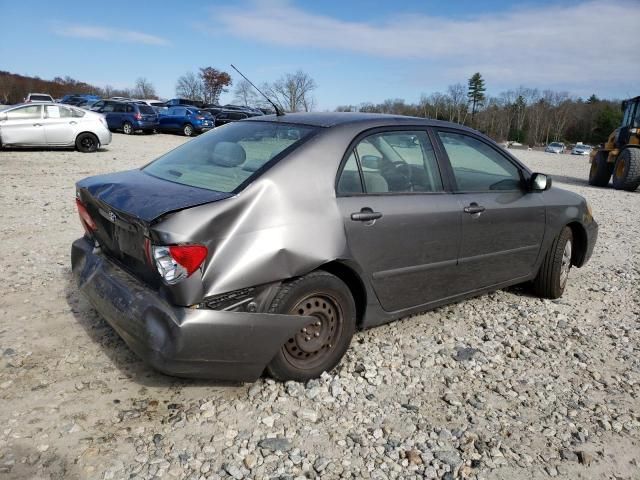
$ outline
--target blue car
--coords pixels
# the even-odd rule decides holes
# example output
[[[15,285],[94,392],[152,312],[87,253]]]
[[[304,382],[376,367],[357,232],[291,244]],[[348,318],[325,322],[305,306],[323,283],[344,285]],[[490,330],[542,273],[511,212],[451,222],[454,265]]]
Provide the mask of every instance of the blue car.
[[[159,129],[164,132],[179,132],[187,136],[191,136],[197,133],[201,133],[214,128],[214,117],[208,112],[201,110],[196,107],[184,106],[175,106],[169,108],[166,112],[161,115],[159,121]]]
[[[127,134],[132,134],[137,131],[142,131],[146,133],[151,133],[159,127],[158,116],[155,110],[151,106],[129,102],[125,102],[106,100],[93,105],[92,109],[105,115],[109,129],[115,131],[121,131]]]

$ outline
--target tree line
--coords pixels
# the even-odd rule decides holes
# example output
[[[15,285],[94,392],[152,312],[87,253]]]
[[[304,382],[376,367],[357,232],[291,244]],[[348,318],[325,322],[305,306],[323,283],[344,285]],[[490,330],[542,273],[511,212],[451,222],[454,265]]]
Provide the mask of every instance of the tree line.
[[[135,98],[153,99],[158,98],[154,86],[148,79],[141,77],[136,80],[132,88],[115,88],[109,85],[100,87],[76,80],[69,76],[61,77],[55,77],[52,81],[34,77],[16,74],[0,70],[0,103],[13,104],[20,103],[30,93],[44,93],[49,94],[54,98],[60,98],[68,94],[91,94],[106,98],[117,96]]]
[[[572,96],[566,91],[542,90],[521,86],[515,89],[502,92],[496,96],[485,95],[486,87],[480,73],[475,73],[465,85],[458,83],[448,86],[446,92],[423,94],[418,103],[408,103],[401,99],[389,99],[377,104],[367,102],[356,105],[345,105],[337,107],[336,111],[357,111],[406,115],[444,120],[463,124],[479,130],[497,141],[511,141],[533,146],[545,145],[552,141],[581,142],[595,144],[604,143],[611,132],[620,124],[622,117],[619,100],[605,100],[593,95],[586,100]]]
[[[408,103],[402,99],[388,99],[378,104],[367,102],[356,105],[337,106],[336,111],[361,111],[415,116],[450,121],[470,126],[499,141],[514,141],[533,146],[546,144],[552,141],[583,142],[593,144],[603,143],[621,121],[620,101],[601,99],[593,95],[587,99],[575,97],[564,91],[542,90],[523,86],[494,95],[487,95],[485,81],[477,71],[468,80],[466,86],[461,83],[451,84],[445,91],[422,95],[418,103]],[[71,93],[94,94],[106,98],[116,96],[139,98],[157,98],[156,91],[152,83],[144,77],[138,78],[131,88],[98,87],[66,76],[48,80],[0,71],[0,102],[9,104],[20,103],[29,92],[50,93],[55,99]],[[303,70],[286,73],[275,81],[261,83],[259,88],[284,112],[314,111],[317,85],[314,79]],[[229,73],[210,66],[201,68],[196,72],[188,72],[178,78],[175,90],[177,96],[210,104],[219,104],[221,93],[228,92],[233,83]],[[235,84],[233,101],[241,105],[271,109],[270,103],[244,79]]]

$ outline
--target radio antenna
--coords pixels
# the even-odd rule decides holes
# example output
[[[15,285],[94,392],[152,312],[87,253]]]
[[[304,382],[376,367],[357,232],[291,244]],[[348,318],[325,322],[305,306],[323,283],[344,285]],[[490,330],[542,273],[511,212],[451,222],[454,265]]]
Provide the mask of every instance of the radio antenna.
[[[283,111],[264,93],[255,85],[241,72],[232,64],[231,63],[231,67],[243,77],[247,82],[267,100],[274,108],[277,116],[283,116],[285,115]]]

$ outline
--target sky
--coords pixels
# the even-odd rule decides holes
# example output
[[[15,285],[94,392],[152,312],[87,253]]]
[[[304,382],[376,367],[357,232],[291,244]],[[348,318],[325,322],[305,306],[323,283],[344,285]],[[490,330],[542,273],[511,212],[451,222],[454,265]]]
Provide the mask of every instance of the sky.
[[[416,103],[422,95],[445,90],[449,84],[465,83],[474,72],[481,72],[490,95],[521,86],[566,91],[581,97],[628,98],[639,94],[640,64],[640,2],[636,0],[550,0],[526,1],[488,0],[405,0],[401,2],[370,0],[258,0],[178,2],[137,2],[114,0],[106,2],[32,0],[27,2],[0,0],[0,70],[52,79],[56,76],[68,76],[99,86],[132,87],[139,76],[150,80],[161,97],[174,98],[176,81],[184,73],[206,66],[228,71],[236,82],[240,78],[228,65],[235,64],[257,85],[301,69],[310,75],[318,86],[314,94],[318,111],[399,97]],[[223,104],[233,100],[233,87],[221,98]]]

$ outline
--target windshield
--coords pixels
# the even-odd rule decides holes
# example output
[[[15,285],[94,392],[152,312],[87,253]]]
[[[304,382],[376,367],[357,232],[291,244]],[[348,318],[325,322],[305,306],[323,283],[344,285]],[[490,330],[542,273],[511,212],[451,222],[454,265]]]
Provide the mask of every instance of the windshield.
[[[551,142],[550,147],[559,147],[563,146],[559,143],[554,143],[556,142],[552,143]]]
[[[51,101],[52,99],[50,96],[46,95],[31,95],[30,98],[30,100],[34,101]]]
[[[144,168],[145,172],[162,179],[190,186],[228,193],[235,190],[251,177],[257,176],[257,171],[281,153],[288,153],[294,149],[314,132],[318,128],[301,125],[291,125],[267,122],[237,122],[215,129],[192,140],[164,155]]]

